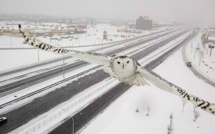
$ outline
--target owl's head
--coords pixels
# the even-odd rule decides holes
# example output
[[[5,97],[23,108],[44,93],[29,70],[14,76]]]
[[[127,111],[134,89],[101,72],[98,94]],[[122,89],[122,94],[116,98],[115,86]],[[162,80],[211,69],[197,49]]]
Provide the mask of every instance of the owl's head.
[[[136,62],[132,59],[127,56],[118,56],[116,57],[115,57],[112,59],[111,66],[113,72],[117,75],[121,77],[128,77],[133,74],[134,74],[134,73],[136,70]]]

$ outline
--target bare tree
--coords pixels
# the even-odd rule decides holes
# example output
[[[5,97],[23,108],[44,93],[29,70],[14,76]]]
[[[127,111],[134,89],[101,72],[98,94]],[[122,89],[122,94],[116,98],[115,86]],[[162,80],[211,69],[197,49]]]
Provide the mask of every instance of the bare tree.
[[[182,99],[182,114],[184,110],[184,106],[186,105],[187,101],[184,99]]]
[[[197,107],[194,105],[193,108],[194,108],[193,113],[195,111]]]
[[[147,114],[145,115],[149,116],[150,109],[147,105]]]
[[[194,112],[194,121],[193,119],[194,123],[200,115],[199,111],[195,109],[193,112]]]
[[[171,113],[170,116],[170,123],[167,128],[168,132],[168,134],[174,134],[172,133],[174,129],[173,128],[173,113]]]

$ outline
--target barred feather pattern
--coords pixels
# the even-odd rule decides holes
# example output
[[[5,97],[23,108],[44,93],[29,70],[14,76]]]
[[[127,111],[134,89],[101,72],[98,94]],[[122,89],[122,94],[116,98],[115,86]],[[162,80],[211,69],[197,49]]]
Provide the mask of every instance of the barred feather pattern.
[[[83,52],[81,51],[69,50],[62,48],[55,47],[46,43],[42,42],[34,37],[30,37],[26,32],[22,31],[21,25],[19,23],[19,31],[22,35],[25,40],[26,43],[36,48],[38,48],[42,50],[47,51],[53,52],[59,54],[70,54],[70,55],[78,58],[87,62],[96,63],[104,65],[109,65],[110,63],[110,58],[112,57],[105,56],[99,53]]]
[[[155,85],[164,89],[163,87],[170,88],[172,88],[168,91],[170,92],[180,96],[181,98],[191,102],[192,103],[197,107],[198,107],[210,113],[215,114],[215,104],[209,102],[189,94],[184,90],[170,82],[166,80],[157,74],[151,71],[145,70],[147,69],[141,68],[143,69],[138,71],[142,72],[142,76],[147,79]],[[35,38],[29,36],[29,35],[22,31],[21,26],[20,24],[19,26],[19,30],[25,40],[25,42],[34,47],[42,49],[42,50],[54,52],[58,54],[66,54],[68,53],[76,55],[76,57],[80,58],[81,59],[83,57],[87,58],[89,56],[96,57],[100,57],[96,59],[99,60],[105,60],[105,65],[110,65],[110,61],[104,58],[108,58],[100,54],[96,53],[89,53],[79,51],[62,49],[63,48],[58,48],[42,42],[38,40]],[[95,61],[93,60],[92,60],[90,61]],[[140,66],[139,63],[138,66]]]
[[[148,72],[147,73],[155,77],[164,83],[165,83],[170,87],[172,88],[170,89],[174,90],[173,93],[175,93],[175,94],[180,96],[181,98],[191,102],[196,107],[198,107],[210,113],[215,115],[215,104],[204,100],[197,97],[186,92],[186,91],[170,82],[166,80],[157,74],[151,71],[145,69],[143,70]]]
[[[22,31],[21,26],[20,24],[19,27],[19,31],[22,35],[25,40],[26,43],[34,47],[39,48],[46,51],[50,51],[60,54],[67,53],[70,51],[68,50],[67,50],[55,47],[48,44],[44,43],[33,37],[31,37],[26,33]]]

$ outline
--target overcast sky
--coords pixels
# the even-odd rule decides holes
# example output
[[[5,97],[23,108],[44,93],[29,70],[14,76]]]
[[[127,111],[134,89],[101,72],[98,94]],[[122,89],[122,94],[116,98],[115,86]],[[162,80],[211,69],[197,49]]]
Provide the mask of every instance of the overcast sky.
[[[0,0],[0,14],[3,13],[13,14],[17,13],[26,14],[32,14],[51,15],[74,17],[87,17],[98,18],[121,19],[131,19],[135,20],[140,15],[144,16],[148,16],[156,21],[160,21],[164,22],[169,21],[192,22],[197,23],[211,24],[215,24],[215,0]]]

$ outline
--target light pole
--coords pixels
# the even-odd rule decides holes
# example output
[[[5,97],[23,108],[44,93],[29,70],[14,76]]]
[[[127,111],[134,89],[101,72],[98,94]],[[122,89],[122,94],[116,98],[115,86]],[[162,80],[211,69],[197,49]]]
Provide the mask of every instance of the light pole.
[[[10,47],[12,48],[11,36],[11,33],[10,36]]]
[[[193,45],[191,41],[191,52],[192,54]]]
[[[204,56],[204,55],[203,51],[200,51],[199,54],[199,65],[200,67],[201,60]]]
[[[75,134],[74,127],[74,123],[75,125],[74,120],[73,116],[72,115],[73,127],[73,133],[71,134]]]
[[[27,88],[29,91],[29,85],[26,81]]]
[[[195,58],[196,51],[197,52],[201,51],[200,50],[200,48],[198,46],[195,50],[194,55],[194,60]]]
[[[65,79],[64,66],[65,61],[64,60],[65,60],[64,57],[64,52],[63,54],[63,79]]]
[[[214,50],[214,46],[213,45],[209,45],[210,51],[210,56],[211,58],[212,50],[213,48]]]
[[[71,116],[71,114],[69,110],[67,110],[67,111],[71,117],[72,119],[72,134],[76,134],[75,133],[74,127],[75,128],[74,124],[75,124],[73,116]]]
[[[38,51],[38,63],[40,59],[39,58],[39,48]]]
[[[78,33],[79,45],[80,47],[80,37]]]
[[[101,52],[102,55],[103,46],[103,43],[100,45],[102,45]]]

